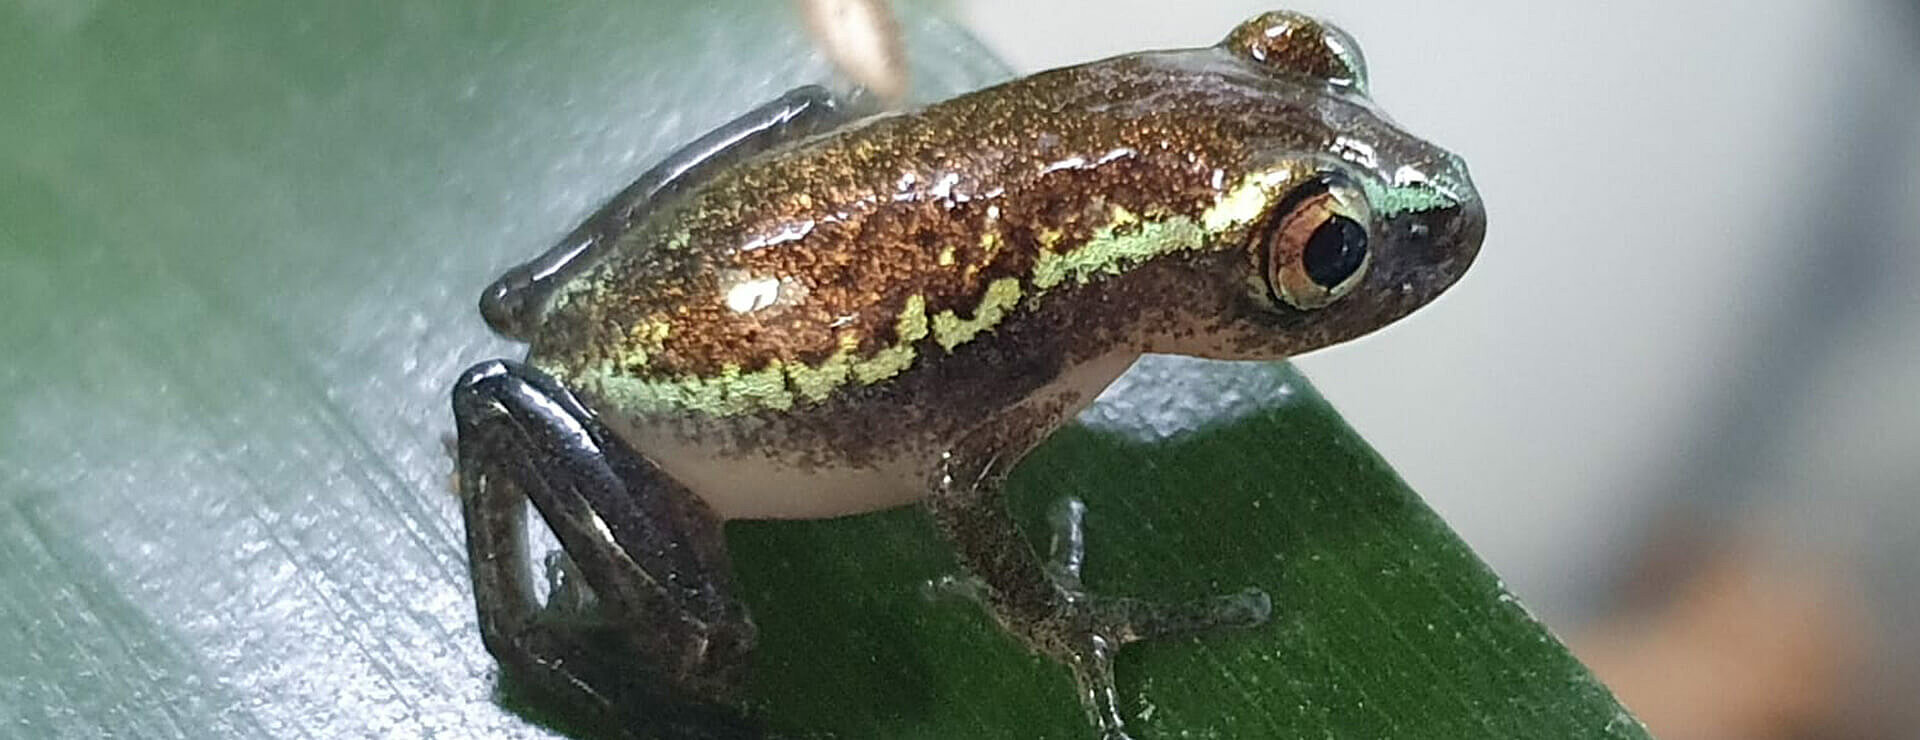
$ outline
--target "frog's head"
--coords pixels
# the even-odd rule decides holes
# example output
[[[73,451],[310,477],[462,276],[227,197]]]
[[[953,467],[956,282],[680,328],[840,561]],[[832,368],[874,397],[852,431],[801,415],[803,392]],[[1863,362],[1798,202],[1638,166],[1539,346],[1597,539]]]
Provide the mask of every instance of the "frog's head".
[[[1248,141],[1242,166],[1229,170],[1217,201],[1202,221],[1217,246],[1213,314],[1166,350],[1232,359],[1288,356],[1369,333],[1428,302],[1460,277],[1477,253],[1485,229],[1484,212],[1461,159],[1403,131],[1383,115],[1366,96],[1367,75],[1358,46],[1341,30],[1298,14],[1275,11],[1239,25],[1214,52],[1234,56],[1235,86],[1248,91],[1248,117],[1273,121],[1274,136]]]

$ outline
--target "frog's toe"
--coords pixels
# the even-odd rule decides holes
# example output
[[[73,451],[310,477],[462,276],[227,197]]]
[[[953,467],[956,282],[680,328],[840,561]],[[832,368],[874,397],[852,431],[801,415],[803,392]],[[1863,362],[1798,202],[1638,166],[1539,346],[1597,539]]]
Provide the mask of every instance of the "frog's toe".
[[[1099,621],[1122,643],[1225,629],[1244,629],[1258,626],[1268,621],[1272,612],[1271,598],[1261,589],[1250,588],[1240,592],[1183,602],[1157,602],[1126,598],[1113,598],[1096,601]]]
[[[1079,497],[1067,496],[1057,500],[1047,516],[1052,533],[1050,553],[1048,560],[1049,576],[1062,588],[1076,590],[1080,588],[1081,576],[1086,556],[1085,520],[1087,507]]]
[[[1026,635],[1029,642],[1067,665],[1073,673],[1082,703],[1106,740],[1126,740],[1127,736],[1113,674],[1113,657],[1122,645],[1140,640],[1211,631],[1224,628],[1244,628],[1262,625],[1271,616],[1271,600],[1263,590],[1249,589],[1241,592],[1192,601],[1163,603],[1130,598],[1093,596],[1080,592],[1064,594],[1065,607],[1053,619],[1031,625]]]
[[[1052,534],[1050,553],[1045,566],[1046,574],[1067,610],[1081,612],[1081,620],[1122,643],[1168,635],[1186,634],[1224,628],[1246,628],[1264,623],[1272,613],[1271,599],[1264,591],[1252,587],[1237,593],[1185,602],[1163,603],[1127,598],[1105,598],[1086,593],[1081,577],[1087,557],[1085,522],[1088,508],[1080,498],[1069,496],[1060,498],[1047,515]]]

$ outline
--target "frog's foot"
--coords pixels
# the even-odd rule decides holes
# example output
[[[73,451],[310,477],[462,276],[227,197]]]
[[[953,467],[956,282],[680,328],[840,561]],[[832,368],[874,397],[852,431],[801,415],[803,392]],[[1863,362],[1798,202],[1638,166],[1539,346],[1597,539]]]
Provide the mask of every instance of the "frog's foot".
[[[1044,567],[1046,574],[1063,601],[1102,600],[1103,606],[1122,622],[1136,626],[1136,630],[1120,635],[1128,642],[1160,636],[1209,631],[1213,629],[1257,626],[1266,620],[1271,610],[1270,598],[1260,589],[1248,589],[1240,593],[1175,605],[1159,605],[1134,599],[1101,599],[1085,592],[1081,579],[1086,557],[1085,517],[1087,509],[1082,499],[1070,496],[1061,498],[1049,511],[1047,521],[1052,532],[1049,555]],[[980,576],[955,574],[942,577],[929,584],[932,594],[959,598],[989,606],[990,586]]]
[[[671,737],[739,737],[748,733],[746,722],[731,708],[755,628],[732,593],[730,566],[719,544],[719,522],[696,497],[607,430],[570,393],[542,373],[515,363],[491,360],[465,372],[452,391],[458,434],[457,465],[480,628],[487,648],[513,678],[548,697],[643,735]],[[530,500],[566,551],[566,561],[549,561],[549,577],[558,576],[544,608],[534,595],[523,516]]]
[[[1122,706],[1114,683],[1113,658],[1121,646],[1139,640],[1263,624],[1272,612],[1269,596],[1256,589],[1191,602],[1167,603],[1090,594],[1082,587],[1081,576],[1086,558],[1085,507],[1076,500],[1061,501],[1049,517],[1055,529],[1049,561],[1043,563],[1027,545],[1004,507],[1000,490],[1002,455],[948,454],[936,476],[930,505],[937,523],[979,585],[973,591],[1003,627],[1035,650],[1067,665],[1073,674],[1082,704],[1105,740],[1127,740]]]
[[[1113,659],[1120,646],[1141,640],[1205,632],[1218,629],[1257,627],[1270,617],[1271,601],[1267,594],[1257,589],[1186,602],[1162,603],[1123,597],[1105,597],[1088,593],[1080,583],[1085,559],[1085,504],[1076,498],[1065,498],[1048,515],[1054,532],[1047,573],[1056,597],[1051,613],[1029,616],[1025,627],[996,610],[1001,622],[1036,649],[1066,664],[1073,672],[1083,706],[1101,730],[1103,740],[1127,739],[1113,675]]]
[[[1248,628],[1265,623],[1271,612],[1270,597],[1256,588],[1241,592],[1187,602],[1165,603],[1120,597],[1104,597],[1081,592],[1060,591],[1057,605],[1049,612],[1036,615],[1017,615],[996,608],[1000,622],[1040,652],[1066,664],[1073,673],[1083,706],[1101,731],[1103,740],[1123,740],[1127,738],[1113,672],[1113,658],[1120,647],[1134,641],[1231,628]]]

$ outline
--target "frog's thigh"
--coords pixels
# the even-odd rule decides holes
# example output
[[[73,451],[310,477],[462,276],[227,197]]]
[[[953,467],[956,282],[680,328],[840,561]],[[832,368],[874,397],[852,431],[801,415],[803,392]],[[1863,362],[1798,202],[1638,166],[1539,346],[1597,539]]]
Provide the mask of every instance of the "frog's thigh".
[[[756,154],[834,128],[867,113],[858,101],[843,98],[818,85],[798,87],[741,115],[676,150],[633,181],[546,252],[507,271],[483,292],[479,307],[487,323],[501,335],[525,341],[530,340],[553,293],[598,262],[613,249],[614,243],[674,193],[690,190]]]
[[[739,683],[738,671],[753,641],[753,627],[732,592],[730,567],[721,544],[719,523],[696,497],[603,427],[570,393],[539,371],[514,363],[490,360],[465,372],[452,391],[458,438],[457,462],[480,627],[487,647],[515,676],[564,699],[620,714],[636,699],[662,699],[669,703],[729,702]],[[545,618],[536,601],[529,574],[523,524],[524,499],[533,503],[593,591],[606,622],[595,625]]]

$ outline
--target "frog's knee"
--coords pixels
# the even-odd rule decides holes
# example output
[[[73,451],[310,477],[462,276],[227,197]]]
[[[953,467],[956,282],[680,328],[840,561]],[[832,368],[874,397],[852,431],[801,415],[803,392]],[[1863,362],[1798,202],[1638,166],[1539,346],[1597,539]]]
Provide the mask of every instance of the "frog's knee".
[[[494,359],[478,363],[470,367],[459,376],[453,387],[453,393],[456,399],[473,393],[487,386],[494,379],[512,374],[516,364],[506,360]]]

